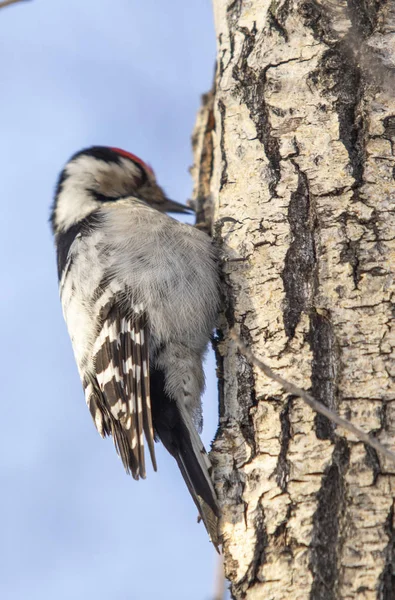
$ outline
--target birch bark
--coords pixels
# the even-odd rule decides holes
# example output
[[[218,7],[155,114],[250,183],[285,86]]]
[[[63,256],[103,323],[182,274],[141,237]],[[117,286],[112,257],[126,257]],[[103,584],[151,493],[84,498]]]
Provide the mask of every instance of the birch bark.
[[[221,523],[226,573],[235,599],[296,600],[395,599],[395,543],[394,520],[395,467],[351,436],[337,429],[252,367],[229,340],[228,331],[234,326],[246,345],[281,374],[395,450],[395,336],[394,301],[395,217],[395,1],[389,0],[214,0],[218,48],[215,90],[204,99],[194,134],[196,198],[199,219],[211,228],[224,256],[222,266],[224,305],[216,346],[220,394],[220,427],[212,454],[217,488],[224,511]]]

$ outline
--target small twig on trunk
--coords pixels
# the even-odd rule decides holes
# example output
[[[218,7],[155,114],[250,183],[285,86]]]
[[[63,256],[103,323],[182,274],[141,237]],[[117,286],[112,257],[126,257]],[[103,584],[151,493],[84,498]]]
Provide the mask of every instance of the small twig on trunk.
[[[229,335],[236,344],[241,353],[253,364],[257,367],[262,370],[265,375],[280,384],[285,391],[291,394],[299,397],[316,412],[321,414],[340,427],[354,434],[356,438],[370,446],[378,452],[382,454],[395,463],[395,453],[384,446],[365,432],[337,414],[318,401],[307,392],[286,380],[275,372],[270,367],[255,356],[243,343],[233,329]]]
[[[5,7],[16,3],[29,1],[31,0],[2,0],[4,1],[0,2],[0,9]]]

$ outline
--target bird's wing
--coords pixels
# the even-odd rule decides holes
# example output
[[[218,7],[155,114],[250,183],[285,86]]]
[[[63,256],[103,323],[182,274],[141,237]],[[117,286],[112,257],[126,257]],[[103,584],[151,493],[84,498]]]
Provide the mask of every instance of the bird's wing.
[[[93,358],[96,382],[89,382],[92,391],[97,390],[88,403],[96,425],[102,434],[112,433],[117,451],[121,457],[126,470],[137,479],[146,476],[144,445],[146,439],[155,471],[156,465],[154,446],[154,435],[152,421],[149,370],[149,329],[143,308],[139,306],[126,311],[121,308],[121,304],[115,297],[103,307],[101,326],[93,346]]]

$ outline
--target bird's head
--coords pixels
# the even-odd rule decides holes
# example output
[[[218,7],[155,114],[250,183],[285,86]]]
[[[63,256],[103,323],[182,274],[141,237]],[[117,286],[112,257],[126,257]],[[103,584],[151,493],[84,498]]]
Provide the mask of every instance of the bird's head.
[[[81,151],[72,156],[61,173],[57,185],[51,215],[52,230],[56,234],[80,222],[106,203],[126,198],[136,198],[142,200],[154,208],[162,212],[171,212],[186,213],[191,211],[187,206],[168,199],[160,186],[156,183],[156,179],[152,168],[136,156],[118,148],[96,146]]]

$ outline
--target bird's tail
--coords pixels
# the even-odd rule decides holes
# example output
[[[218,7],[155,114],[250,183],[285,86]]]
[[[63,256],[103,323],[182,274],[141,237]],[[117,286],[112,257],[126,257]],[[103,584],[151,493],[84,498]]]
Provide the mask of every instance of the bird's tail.
[[[211,478],[211,463],[199,435],[185,406],[169,398],[164,391],[164,385],[158,385],[158,375],[161,380],[163,374],[157,371],[151,380],[157,390],[161,389],[161,394],[153,393],[153,417],[155,432],[171,455],[172,454],[176,461],[209,535],[211,540],[216,547],[218,546],[218,524],[219,510],[217,498]]]
[[[208,455],[192,421],[186,408],[178,406],[180,417],[180,441],[178,451],[173,454],[175,458],[192,497],[198,509],[201,518],[214,545],[218,547],[218,524],[219,510],[217,498],[213,485],[211,476],[212,468]]]

